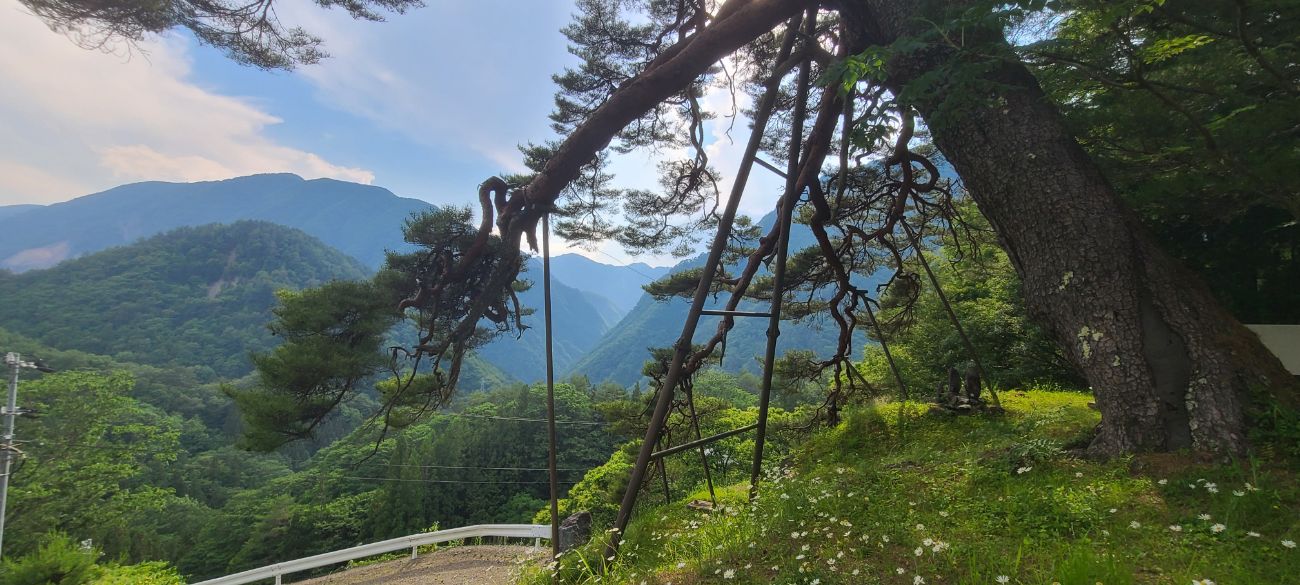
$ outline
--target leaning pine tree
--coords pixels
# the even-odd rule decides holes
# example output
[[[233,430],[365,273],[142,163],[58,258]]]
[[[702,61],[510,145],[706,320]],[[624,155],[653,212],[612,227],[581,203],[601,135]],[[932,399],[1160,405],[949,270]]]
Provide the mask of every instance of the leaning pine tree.
[[[793,313],[823,311],[839,326],[837,355],[792,369],[807,372],[833,368],[837,386],[828,398],[831,407],[864,384],[849,363],[854,330],[874,326],[873,292],[856,287],[852,276],[890,266],[903,268],[933,230],[962,228],[952,212],[952,186],[931,158],[941,153],[996,231],[1024,283],[1025,301],[1093,387],[1103,420],[1091,449],[1100,455],[1188,448],[1236,455],[1248,448],[1247,433],[1268,411],[1295,411],[1300,393],[1279,362],[1217,302],[1203,282],[1162,252],[1075,138],[1003,33],[1008,21],[1042,9],[1072,11],[1070,1],[906,0],[578,0],[579,15],[565,31],[583,64],[556,77],[561,89],[552,119],[563,140],[524,149],[532,175],[486,180],[479,190],[480,225],[475,229],[465,218],[423,222],[409,235],[424,252],[395,260],[380,287],[406,300],[389,299],[420,331],[417,342],[392,353],[425,366],[399,369],[386,399],[388,419],[406,419],[441,404],[455,385],[466,352],[497,331],[517,329],[520,308],[513,302],[524,238],[532,245],[540,217],[554,212],[560,233],[574,240],[615,239],[630,249],[676,249],[703,230],[718,228],[740,272],[710,274],[707,288],[740,298],[789,298]],[[57,28],[136,38],[147,32],[183,25],[242,60],[266,67],[286,67],[319,59],[318,39],[268,18],[272,0],[245,5],[217,3],[197,11],[184,0],[163,1],[155,10],[87,10],[81,0],[24,2]],[[777,208],[809,225],[817,245],[792,255],[786,290],[775,291],[758,268],[774,256],[782,224],[755,239],[748,229],[731,230],[733,207],[717,190],[720,175],[707,158],[704,91],[725,83],[754,95],[753,139],[735,179],[734,202],[758,153],[786,163],[787,186]],[[266,412],[264,419],[294,421],[296,432],[308,430],[378,365],[366,357],[342,381],[288,379],[292,385],[263,388],[286,412]],[[614,189],[607,168],[608,153],[667,146],[688,155],[663,163],[660,191]],[[687,376],[718,348],[731,323],[726,320],[698,352],[685,339],[678,344]],[[377,345],[314,322],[350,351],[372,351]],[[1128,0],[1106,4],[1108,13],[1157,11],[1162,2]],[[416,1],[349,4],[354,15],[376,19],[372,4],[400,11]],[[1243,49],[1265,65],[1275,63],[1243,29]],[[1263,69],[1294,91],[1289,71],[1272,66]],[[692,283],[665,282],[660,294],[683,294]],[[917,276],[900,272],[892,282],[911,286]],[[199,22],[175,14],[214,15]],[[925,137],[941,152],[925,151]],[[610,217],[620,205],[626,217]]]
[[[872,268],[881,254],[901,260],[928,219],[944,219],[949,198],[933,164],[911,148],[916,115],[997,232],[1022,279],[1028,308],[1046,325],[1093,388],[1103,419],[1092,449],[1099,454],[1183,449],[1241,454],[1252,419],[1277,405],[1293,409],[1298,399],[1293,379],[1255,337],[1220,306],[1205,285],[1158,248],[1063,124],[1060,115],[1002,35],[1003,16],[990,3],[873,1],[827,3],[818,14],[816,3],[787,0],[730,1],[710,12],[693,2],[646,2],[644,24],[633,24],[618,11],[628,3],[589,0],[568,33],[587,63],[563,76],[555,127],[566,134],[562,142],[529,150],[536,173],[497,201],[497,227],[510,245],[534,230],[539,216],[558,204],[569,220],[560,224],[573,237],[615,237],[626,245],[652,247],[683,233],[663,228],[671,217],[702,209],[698,226],[716,220],[716,176],[702,147],[699,96],[724,61],[750,74],[755,92],[776,87],[774,123],[788,134],[766,136],[766,148],[790,162],[793,195],[806,194],[821,257],[808,259],[789,286],[831,287],[830,300],[817,301],[843,328],[870,322],[870,300],[848,280],[848,272]],[[664,165],[663,194],[608,189],[603,154],[613,140],[615,149],[662,143],[685,145],[694,156]],[[769,258],[778,233],[769,233],[743,252],[752,260],[740,275],[716,274],[719,288],[762,296],[761,285],[748,292],[757,263]],[[601,214],[622,197],[629,218],[622,228]],[[886,155],[884,173],[856,164],[874,151]],[[500,269],[490,286],[506,287],[515,275]],[[783,47],[772,31],[783,23],[787,41]],[[767,124],[760,96],[755,127]],[[847,351],[824,364],[839,368]],[[851,336],[841,332],[841,351]]]

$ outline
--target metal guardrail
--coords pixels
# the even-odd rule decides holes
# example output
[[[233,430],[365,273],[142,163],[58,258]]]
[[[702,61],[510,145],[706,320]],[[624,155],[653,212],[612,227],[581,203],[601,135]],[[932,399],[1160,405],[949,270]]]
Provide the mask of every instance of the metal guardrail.
[[[412,560],[417,557],[417,547],[468,538],[489,537],[534,538],[534,545],[539,545],[541,539],[550,539],[550,525],[510,524],[489,524],[468,526],[396,538],[275,564],[201,582],[193,585],[240,585],[272,578],[280,585],[282,576],[288,574],[410,548]]]

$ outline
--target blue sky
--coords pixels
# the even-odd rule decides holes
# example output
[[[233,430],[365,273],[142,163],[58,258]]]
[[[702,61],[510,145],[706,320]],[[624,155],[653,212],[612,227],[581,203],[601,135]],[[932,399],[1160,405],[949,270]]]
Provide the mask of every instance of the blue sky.
[[[129,182],[148,180],[189,181],[218,179],[261,172],[289,171],[308,177],[330,177],[384,186],[400,195],[441,203],[472,203],[477,184],[490,175],[521,170],[516,144],[553,138],[548,122],[554,90],[550,76],[575,63],[559,30],[569,22],[573,7],[570,1],[472,0],[429,0],[426,7],[377,23],[354,21],[341,11],[325,11],[306,0],[280,1],[278,12],[283,22],[300,25],[323,38],[331,59],[290,72],[268,72],[237,65],[179,32],[151,39],[136,49],[121,44],[104,51],[87,51],[48,29],[15,0],[0,0],[0,38],[24,51],[0,51],[0,149],[0,204],[57,202]],[[655,187],[646,155],[632,154],[616,163],[620,184],[649,188]],[[725,175],[732,174],[744,136],[745,123],[737,122],[733,143],[718,135],[711,155]],[[756,175],[757,183],[742,208],[760,216],[774,200],[775,179]],[[728,109],[731,100],[720,93],[713,102]],[[611,245],[602,249],[621,259],[627,256]]]

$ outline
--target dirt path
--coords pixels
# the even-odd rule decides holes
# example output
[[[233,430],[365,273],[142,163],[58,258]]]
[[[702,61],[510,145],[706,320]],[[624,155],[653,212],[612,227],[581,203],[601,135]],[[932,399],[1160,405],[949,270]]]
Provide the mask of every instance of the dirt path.
[[[524,565],[536,562],[547,554],[549,549],[521,546],[480,545],[447,548],[419,557],[413,561],[409,559],[391,561],[358,568],[318,578],[295,582],[295,585],[460,585],[466,584],[501,585],[512,584]]]

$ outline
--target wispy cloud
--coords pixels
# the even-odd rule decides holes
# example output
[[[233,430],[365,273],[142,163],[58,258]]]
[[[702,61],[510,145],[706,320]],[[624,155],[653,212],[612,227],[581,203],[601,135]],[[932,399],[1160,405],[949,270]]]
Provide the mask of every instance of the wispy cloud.
[[[369,183],[375,176],[368,170],[330,162],[313,153],[281,144],[268,135],[268,129],[281,121],[249,100],[213,92],[192,79],[188,42],[175,35],[146,43],[140,51],[118,46],[114,52],[86,51],[54,32],[11,0],[0,0],[0,38],[22,51],[0,51],[0,120],[0,170],[20,170],[0,173],[0,204],[23,202],[54,202],[133,180],[207,180],[261,172],[288,171],[311,177],[329,177]]]
[[[553,89],[549,76],[573,61],[558,30],[568,22],[570,7],[567,3],[484,0],[473,2],[439,2],[376,25],[357,23],[338,11],[322,11],[312,3],[298,2],[285,5],[280,12],[285,20],[300,24],[325,39],[330,58],[317,65],[298,70],[317,90],[317,99],[341,111],[358,116],[414,142],[431,148],[442,158],[462,160],[508,172],[523,171],[522,159],[515,147],[521,142],[543,140],[551,135],[548,119]]]

